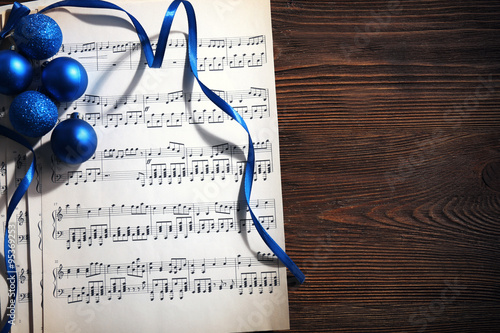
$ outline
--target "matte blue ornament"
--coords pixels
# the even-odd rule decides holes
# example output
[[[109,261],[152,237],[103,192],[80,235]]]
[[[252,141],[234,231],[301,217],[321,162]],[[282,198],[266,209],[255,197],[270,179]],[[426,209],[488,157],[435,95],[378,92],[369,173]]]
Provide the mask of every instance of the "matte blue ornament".
[[[62,44],[62,32],[58,24],[51,18],[43,14],[34,14],[23,17],[15,26],[13,36],[15,42],[19,50],[24,54],[31,58],[38,60],[48,59],[56,54],[59,50]]]
[[[33,75],[33,70],[29,61],[24,57],[18,53],[10,50],[0,51],[0,94],[11,95],[17,94],[25,90],[31,83]]]
[[[15,97],[10,106],[9,111],[9,119],[14,129],[21,134],[31,137],[40,137],[46,134],[54,127],[57,122],[58,116],[58,109],[52,100],[40,92],[34,91],[26,91]]]
[[[71,114],[71,118],[65,120],[58,124],[53,131],[51,137],[51,144],[53,152],[60,160],[69,164],[80,164],[92,157],[95,152],[97,145],[97,136],[92,126],[85,121],[78,118],[78,113],[76,112]]]
[[[88,76],[84,67],[75,59],[67,57],[59,57],[49,62],[43,70],[42,75],[42,84],[50,96],[61,102],[71,102],[82,96],[86,89],[88,84]]]

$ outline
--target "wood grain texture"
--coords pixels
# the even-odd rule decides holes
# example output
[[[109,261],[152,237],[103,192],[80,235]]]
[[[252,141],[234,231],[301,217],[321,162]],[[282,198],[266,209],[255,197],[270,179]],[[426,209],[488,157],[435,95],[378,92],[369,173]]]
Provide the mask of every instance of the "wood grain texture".
[[[271,0],[280,134],[287,251],[308,276],[303,286],[290,285],[291,332],[500,332],[500,5],[499,1],[473,0],[359,1]],[[254,319],[249,313],[248,324]]]
[[[500,200],[499,191],[500,133],[499,94],[500,3],[488,1],[272,1],[276,73],[288,252],[306,272],[307,280],[303,286],[290,288],[291,332],[498,332],[500,325]]]

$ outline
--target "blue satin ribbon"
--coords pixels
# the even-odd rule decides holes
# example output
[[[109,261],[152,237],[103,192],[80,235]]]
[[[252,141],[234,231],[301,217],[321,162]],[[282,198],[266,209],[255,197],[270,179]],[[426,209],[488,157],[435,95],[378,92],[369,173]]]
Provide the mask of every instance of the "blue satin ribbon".
[[[11,263],[8,258],[12,255],[13,260],[15,256],[15,248],[10,245],[9,240],[9,221],[16,207],[28,189],[34,177],[36,161],[34,151],[30,144],[25,138],[13,131],[5,127],[0,125],[0,135],[4,136],[16,142],[21,144],[30,150],[33,155],[33,160],[26,174],[15,191],[8,205],[7,211],[5,235],[4,238],[4,251],[5,263],[7,271],[7,283],[9,290],[9,294],[12,292],[13,297],[9,298],[8,309],[13,308],[15,309],[16,298],[17,294],[17,274],[14,259]],[[2,329],[1,333],[8,333],[15,317],[8,314],[9,318]],[[14,279],[14,290],[10,290],[10,280]]]
[[[30,9],[23,5],[19,3],[15,2],[13,6],[9,15],[9,17],[4,27],[0,33],[0,40],[4,38],[10,31],[14,29],[15,24],[23,17],[29,14],[30,13]]]
[[[174,17],[178,8],[181,4],[185,6],[188,22],[188,52],[190,69],[205,95],[216,105],[238,122],[248,134],[248,155],[245,169],[244,182],[244,186],[245,196],[251,217],[258,232],[264,241],[271,250],[292,273],[300,283],[304,282],[305,276],[297,266],[286,253],[274,240],[267,232],[255,215],[249,205],[253,180],[255,160],[255,153],[252,139],[248,128],[241,115],[234,110],[230,105],[201,82],[198,75],[197,68],[197,32],[196,19],[194,9],[189,1],[179,0],[173,1],[168,8],[163,21],[157,44],[156,53],[153,53],[152,47],[148,37],[144,29],[138,21],[129,13],[117,5],[105,1],[95,0],[65,0],[51,5],[40,11],[42,13],[51,9],[64,6],[113,9],[121,11],[128,15],[132,22],[135,28],[142,46],[149,67],[154,68],[160,68],[163,60],[170,31]]]
[[[247,205],[254,224],[259,234],[270,249],[278,258],[292,273],[300,283],[304,282],[305,276],[292,260],[267,232],[253,212],[249,204],[251,195],[255,162],[255,153],[252,139],[248,127],[239,113],[233,109],[230,105],[201,82],[198,75],[197,66],[197,29],[194,9],[189,1],[176,0],[171,3],[164,17],[157,44],[156,53],[154,53],[149,38],[139,21],[124,9],[110,2],[98,0],[65,0],[52,4],[39,12],[42,13],[58,7],[76,7],[110,9],[122,11],[131,19],[140,40],[149,68],[161,68],[172,23],[178,7],[182,4],[186,10],[188,22],[188,52],[190,69],[205,95],[217,106],[239,123],[248,135],[248,155],[245,168],[244,181],[244,189]],[[0,33],[0,39],[7,35],[21,18],[29,14],[28,8],[16,2],[6,25]],[[33,177],[35,161],[34,160],[27,174],[16,191],[15,196],[17,201],[13,199],[8,207],[12,212],[22,196],[26,191]],[[32,149],[22,137],[11,131],[2,127],[0,133],[24,145],[31,150]],[[5,326],[1,333],[8,332]],[[6,246],[5,251],[9,251]],[[8,235],[6,231],[6,240]],[[17,192],[19,197],[16,197]]]

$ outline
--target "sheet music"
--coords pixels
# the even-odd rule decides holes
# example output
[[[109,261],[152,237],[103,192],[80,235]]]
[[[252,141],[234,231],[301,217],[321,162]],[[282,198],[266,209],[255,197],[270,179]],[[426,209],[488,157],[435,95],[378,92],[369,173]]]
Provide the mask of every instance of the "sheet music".
[[[266,246],[254,228],[241,192],[243,171],[248,149],[245,131],[204,96],[186,67],[187,22],[181,6],[175,19],[162,68],[153,70],[147,67],[135,32],[125,15],[117,11],[66,8],[47,13],[61,25],[64,37],[59,56],[73,57],[83,64],[89,74],[89,85],[84,95],[76,101],[59,105],[60,121],[75,112],[94,127],[98,136],[97,152],[91,159],[80,165],[66,165],[51,155],[49,134],[41,139],[37,152],[40,157],[39,191],[30,188],[30,234],[30,243],[36,263],[31,265],[34,331],[41,331],[42,308],[38,305],[43,293],[43,331],[118,331],[225,332],[287,329],[289,324],[286,278],[286,270]],[[235,108],[246,121],[254,141],[256,161],[251,206],[258,219],[277,242],[284,248],[284,239],[271,24],[269,0],[254,1],[223,9],[216,3],[192,0],[198,20],[198,70],[202,81]],[[124,2],[117,2],[136,17],[148,32],[154,48],[161,23],[169,2]]]
[[[16,310],[11,331],[12,333],[21,332],[29,332],[32,324],[31,320],[32,316],[32,303],[31,272],[29,257],[30,252],[29,243],[30,239],[28,214],[27,209],[27,198],[23,197],[13,212],[9,224],[9,239],[14,241],[13,253],[11,255],[15,262],[18,283],[17,288],[17,301]],[[27,157],[23,147],[13,142],[3,142],[0,148],[1,153],[0,170],[0,195],[2,202],[0,214],[3,220],[2,226],[5,231],[5,225],[8,203],[27,170]],[[3,297],[7,296],[7,291],[2,297],[1,313],[10,313],[10,306],[7,308],[7,299]],[[9,282],[6,288],[1,290],[11,290],[11,286]],[[1,244],[3,249],[3,244],[4,238],[2,237]]]
[[[42,187],[41,178],[43,168],[42,165],[43,156],[38,154],[35,178],[29,188],[27,193],[29,214],[29,229],[30,267],[31,305],[31,331],[35,333],[43,332],[43,279],[42,256],[43,245],[42,238],[42,204],[40,199],[40,195]],[[34,147],[35,151],[40,150],[40,145],[38,142]]]
[[[16,237],[15,255],[18,286],[15,324],[11,330],[12,333],[19,332],[26,332],[30,330],[31,307],[31,270],[29,264],[29,222],[27,210],[27,198],[23,197],[16,208],[11,218],[11,223],[15,224],[15,229],[14,233]],[[10,184],[8,191],[10,198],[24,176],[29,166],[29,161],[21,148],[18,144],[14,149],[7,154],[7,175],[14,175],[14,182]]]
[[[2,220],[1,226],[4,231],[6,226],[6,221],[8,201],[7,190],[8,185],[7,168],[7,156],[8,148],[6,144],[2,142],[2,145],[0,145],[0,198],[1,202],[0,207],[0,217]],[[2,314],[6,313],[9,304],[6,297],[4,295],[0,299],[0,310]],[[3,250],[4,246],[4,235],[2,232],[2,237],[0,237],[0,245]],[[2,291],[5,290],[9,290],[7,283],[2,281],[5,285],[5,289],[2,285]],[[0,112],[0,121],[5,116],[5,112]],[[4,255],[2,252],[2,262],[4,262]],[[6,266],[2,263],[2,267]]]

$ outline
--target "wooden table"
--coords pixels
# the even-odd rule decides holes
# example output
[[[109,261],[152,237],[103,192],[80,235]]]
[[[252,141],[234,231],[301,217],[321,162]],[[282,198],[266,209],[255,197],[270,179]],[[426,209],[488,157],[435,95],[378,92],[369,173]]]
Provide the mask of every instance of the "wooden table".
[[[287,242],[287,251],[308,276],[303,286],[290,285],[291,332],[500,332],[500,3],[496,1],[314,1],[272,0],[272,9]],[[242,0],[227,0],[232,6]]]
[[[290,288],[291,329],[296,332],[500,332],[500,1],[272,1],[281,151],[286,224],[287,250],[308,277],[304,285]]]

